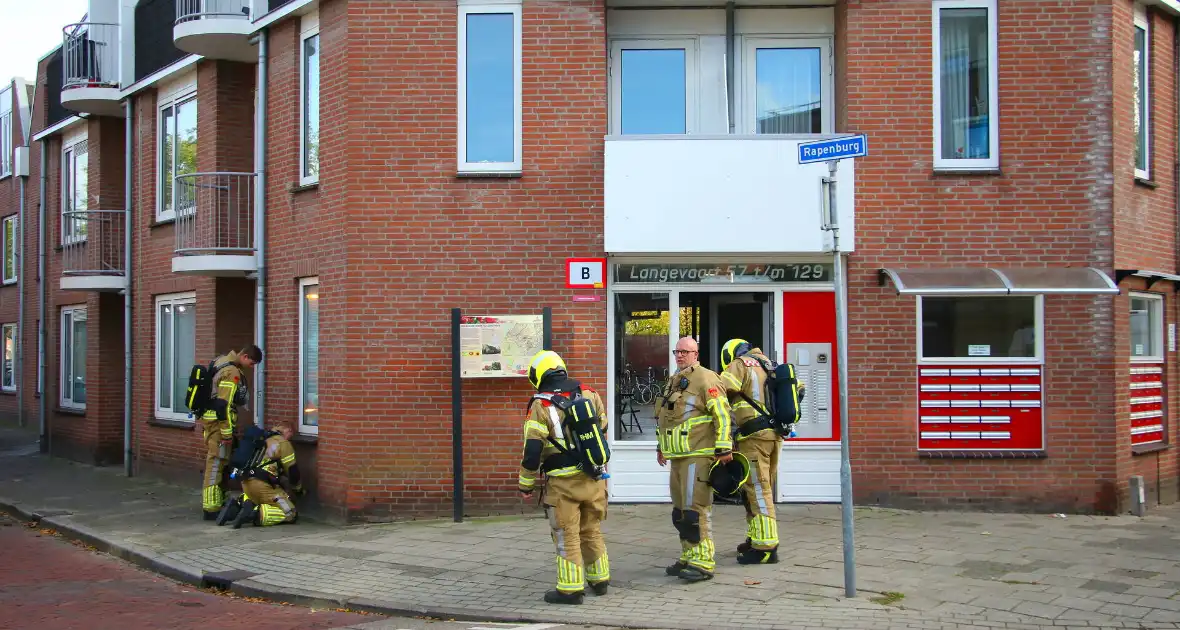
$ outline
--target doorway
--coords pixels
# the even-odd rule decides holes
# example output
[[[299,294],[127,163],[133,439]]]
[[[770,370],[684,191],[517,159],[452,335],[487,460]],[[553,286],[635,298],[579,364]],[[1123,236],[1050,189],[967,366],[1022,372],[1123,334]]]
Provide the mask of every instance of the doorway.
[[[736,293],[732,292],[680,292],[681,336],[692,336],[700,346],[700,364],[716,372],[721,373],[720,348],[729,339],[738,338],[745,339],[754,347],[761,348],[768,357],[775,358],[772,307],[774,294],[769,292]],[[686,321],[691,324],[686,331]]]

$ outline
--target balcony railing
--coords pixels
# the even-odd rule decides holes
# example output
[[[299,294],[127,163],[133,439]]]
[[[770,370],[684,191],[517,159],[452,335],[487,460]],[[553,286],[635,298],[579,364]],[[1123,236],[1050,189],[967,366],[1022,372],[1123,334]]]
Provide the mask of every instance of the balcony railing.
[[[208,172],[176,176],[176,220],[175,224],[176,256],[201,256],[222,255],[253,256],[254,173]]]
[[[68,25],[63,30],[63,91],[78,88],[113,88],[118,86],[119,56],[119,28],[118,24],[89,22]]]
[[[212,18],[223,19],[243,19],[248,21],[251,16],[251,0],[176,0],[176,24],[195,20]]]
[[[83,211],[68,211],[62,213],[62,224],[63,276],[125,276],[125,250],[126,210],[87,210]]]

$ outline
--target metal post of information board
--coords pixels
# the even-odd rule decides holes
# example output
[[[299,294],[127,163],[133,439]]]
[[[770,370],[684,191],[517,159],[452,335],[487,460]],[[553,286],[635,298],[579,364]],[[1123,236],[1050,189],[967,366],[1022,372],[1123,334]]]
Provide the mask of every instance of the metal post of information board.
[[[543,350],[552,350],[552,307],[543,307]]]
[[[464,497],[462,448],[462,395],[461,350],[460,328],[462,313],[462,308],[452,308],[451,314],[452,368],[452,417],[453,475],[453,493],[454,523],[462,522],[463,517]]]
[[[829,175],[827,179],[829,213],[826,229],[831,230],[834,256],[834,286],[836,303],[838,385],[838,395],[840,415],[841,464],[840,468],[843,542],[843,559],[846,597],[856,597],[853,503],[848,424],[848,396],[847,341],[848,337],[846,284],[843,255],[840,251],[836,177],[839,160],[827,160]]]

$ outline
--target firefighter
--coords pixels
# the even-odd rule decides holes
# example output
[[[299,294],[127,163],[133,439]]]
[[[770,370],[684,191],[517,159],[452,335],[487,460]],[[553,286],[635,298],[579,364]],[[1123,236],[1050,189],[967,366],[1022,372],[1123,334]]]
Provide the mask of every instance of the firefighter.
[[[225,500],[223,483],[225,471],[234,437],[238,408],[246,405],[249,399],[248,387],[242,370],[253,366],[262,361],[262,351],[257,345],[248,345],[239,352],[233,351],[216,359],[214,365],[219,367],[212,378],[212,399],[208,410],[202,415],[203,435],[207,453],[203,482],[202,505],[205,520],[216,520]]]
[[[745,542],[738,546],[738,563],[743,564],[778,563],[777,549],[779,543],[773,493],[779,459],[780,437],[766,419],[767,401],[767,373],[759,360],[770,366],[770,361],[759,348],[754,348],[744,339],[731,339],[723,345],[720,356],[722,369],[721,378],[731,403],[738,451],[749,460],[750,468],[749,475],[742,487],[747,523],[747,536]]]
[[[598,418],[601,432],[605,436],[608,420],[603,401],[594,390],[568,377],[565,363],[557,353],[545,350],[538,353],[531,360],[528,376],[530,383],[542,396],[530,400],[524,426],[524,441],[518,487],[523,496],[529,496],[540,487],[542,503],[551,528],[551,535],[556,547],[558,579],[556,589],[545,594],[544,601],[554,604],[583,604],[584,582],[588,582],[594,595],[605,595],[608,591],[610,572],[606,544],[599,528],[607,513],[606,479],[596,479],[577,466],[571,456],[561,451],[553,442],[557,442],[567,449],[570,444],[562,426],[563,412],[545,396],[555,393],[576,401],[578,394],[589,401]],[[543,471],[546,479],[542,485],[538,483],[538,471]]]
[[[715,566],[715,550],[710,527],[713,493],[709,483],[709,473],[714,462],[727,463],[732,460],[732,450],[730,409],[724,386],[716,373],[700,365],[698,343],[690,337],[684,337],[677,342],[674,352],[677,370],[669,379],[657,403],[658,464],[664,466],[671,461],[670,490],[673,504],[672,521],[679,533],[682,549],[679,561],[666,568],[666,573],[691,582],[712,579]]]
[[[293,447],[290,442],[293,431],[290,425],[282,424],[277,427],[277,434],[267,438],[261,465],[245,472],[242,483],[243,493],[235,503],[240,502],[236,511],[229,505],[226,520],[233,519],[233,529],[239,529],[242,524],[249,523],[263,527],[296,522],[297,514],[293,501],[281,484],[281,477],[285,477],[296,495],[302,496],[304,492]]]

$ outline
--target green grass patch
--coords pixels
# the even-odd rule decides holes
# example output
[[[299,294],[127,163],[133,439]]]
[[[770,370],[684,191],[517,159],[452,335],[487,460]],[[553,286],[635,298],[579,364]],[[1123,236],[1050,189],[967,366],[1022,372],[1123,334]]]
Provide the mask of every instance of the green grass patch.
[[[904,599],[905,595],[899,592],[886,591],[875,597],[870,598],[870,601],[877,604],[886,606],[894,604]]]

